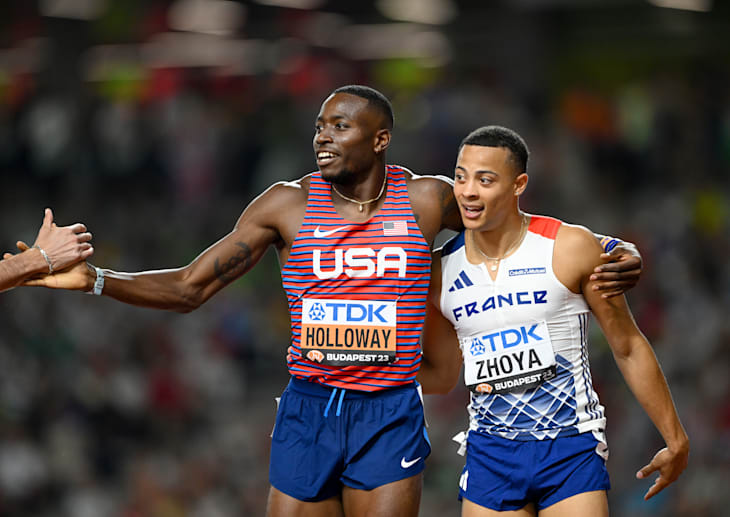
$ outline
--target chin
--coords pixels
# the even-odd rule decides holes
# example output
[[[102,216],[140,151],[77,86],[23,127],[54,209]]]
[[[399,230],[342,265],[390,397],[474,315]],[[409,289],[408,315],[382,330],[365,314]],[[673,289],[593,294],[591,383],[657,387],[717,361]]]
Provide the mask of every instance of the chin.
[[[354,183],[355,174],[346,169],[331,170],[325,167],[324,170],[320,170],[322,177],[325,181],[339,185],[349,185]]]

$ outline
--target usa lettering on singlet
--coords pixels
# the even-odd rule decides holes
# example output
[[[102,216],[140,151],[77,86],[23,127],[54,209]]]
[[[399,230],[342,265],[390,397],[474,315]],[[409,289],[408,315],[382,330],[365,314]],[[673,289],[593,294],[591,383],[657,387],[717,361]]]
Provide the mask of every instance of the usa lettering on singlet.
[[[441,310],[456,328],[465,361],[464,379],[471,392],[469,408],[470,429],[519,440],[542,439],[591,431],[601,440],[605,422],[604,411],[593,388],[588,362],[587,332],[590,310],[582,295],[573,293],[558,280],[553,271],[552,260],[555,238],[562,222],[548,217],[532,216],[525,239],[515,253],[501,261],[496,278],[492,280],[484,264],[472,264],[466,258],[463,232],[446,243],[442,250],[442,283]]]
[[[288,298],[291,320],[293,354],[288,368],[292,376],[334,387],[367,391],[377,391],[413,382],[420,364],[420,333],[425,315],[425,303],[429,285],[431,257],[429,247],[413,216],[403,167],[386,166],[387,182],[384,202],[379,212],[363,224],[349,221],[337,215],[331,197],[331,188],[318,171],[311,174],[308,201],[303,223],[293,243],[288,261],[282,268],[282,283]]]

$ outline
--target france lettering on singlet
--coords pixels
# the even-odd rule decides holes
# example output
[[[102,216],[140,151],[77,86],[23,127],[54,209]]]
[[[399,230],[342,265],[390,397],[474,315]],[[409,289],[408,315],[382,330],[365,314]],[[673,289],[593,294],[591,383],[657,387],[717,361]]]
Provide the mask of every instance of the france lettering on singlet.
[[[429,284],[431,260],[430,249],[415,220],[408,195],[404,168],[387,165],[387,183],[384,202],[378,213],[365,223],[355,223],[339,217],[332,204],[330,183],[323,180],[319,171],[312,173],[304,221],[293,243],[288,261],[282,268],[282,282],[290,308],[293,352],[288,368],[292,376],[334,387],[367,391],[377,391],[414,382],[420,363],[420,334],[425,314],[425,305]]]
[[[469,409],[470,431],[485,432],[516,440],[545,439],[591,431],[600,436],[605,426],[604,411],[593,388],[588,360],[587,333],[590,310],[582,295],[573,293],[558,280],[553,272],[552,261],[555,238],[562,222],[548,217],[532,216],[525,239],[515,253],[501,261],[496,278],[492,280],[484,264],[471,264],[466,257],[463,231],[442,248],[442,283],[441,308],[444,315],[455,327],[465,359],[465,379],[471,390]]]

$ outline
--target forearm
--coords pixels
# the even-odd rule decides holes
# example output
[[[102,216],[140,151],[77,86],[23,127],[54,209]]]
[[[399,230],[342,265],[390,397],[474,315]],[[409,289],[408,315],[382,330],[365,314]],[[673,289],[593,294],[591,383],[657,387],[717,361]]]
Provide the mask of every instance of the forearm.
[[[31,248],[21,253],[0,261],[0,292],[20,285],[24,280],[36,274],[48,272],[48,264],[43,257],[37,248]]]
[[[649,344],[642,338],[636,338],[640,343],[632,347],[630,353],[624,356],[616,356],[617,363],[629,387],[664,439],[667,446],[670,450],[682,450],[688,448],[688,438],[677,413],[668,385],[654,354]]]
[[[104,277],[104,284],[101,294],[115,299],[124,303],[142,307],[181,312],[190,312],[198,307],[224,285],[203,287],[190,282],[185,268],[177,268],[133,273],[119,272],[103,269]],[[89,268],[88,291],[92,292],[96,277],[95,268]]]

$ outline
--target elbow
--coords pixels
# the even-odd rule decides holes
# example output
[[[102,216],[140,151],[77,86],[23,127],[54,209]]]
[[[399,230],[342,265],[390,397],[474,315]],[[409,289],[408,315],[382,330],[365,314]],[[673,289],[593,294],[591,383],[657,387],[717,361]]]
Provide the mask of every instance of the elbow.
[[[187,289],[179,295],[177,301],[172,308],[175,312],[186,314],[192,312],[200,307],[208,299],[203,296],[202,292],[196,289]]]

